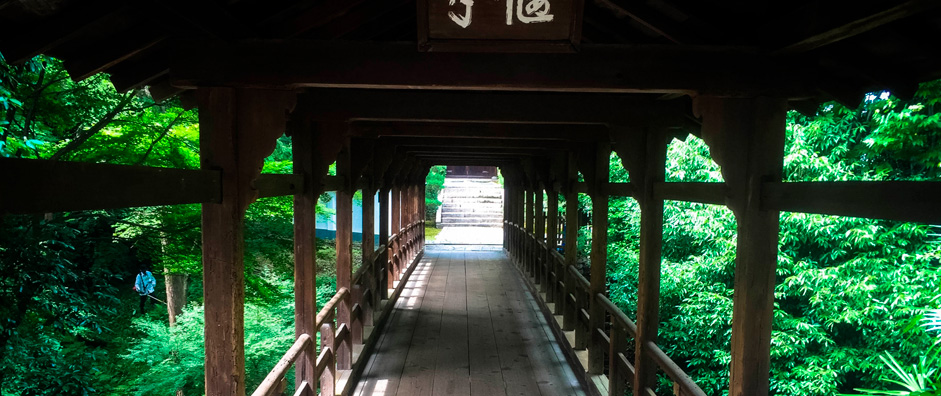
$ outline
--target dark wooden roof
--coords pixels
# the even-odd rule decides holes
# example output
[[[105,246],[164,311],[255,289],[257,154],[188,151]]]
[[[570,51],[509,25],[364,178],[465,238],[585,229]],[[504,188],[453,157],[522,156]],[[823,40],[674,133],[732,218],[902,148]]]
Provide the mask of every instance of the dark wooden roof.
[[[874,0],[837,1],[603,0],[586,0],[582,41],[587,50],[596,45],[614,45],[647,51],[668,50],[672,55],[656,62],[682,62],[689,71],[707,66],[716,59],[707,57],[698,65],[695,56],[675,56],[688,48],[695,55],[703,51],[747,53],[767,64],[788,65],[774,72],[778,74],[800,69],[781,85],[794,85],[792,80],[806,80],[803,94],[787,93],[792,99],[836,99],[856,104],[864,92],[886,88],[902,96],[913,94],[916,83],[941,77],[941,56],[937,50],[941,27],[941,0],[884,1]],[[153,0],[131,1],[99,0],[0,0],[0,52],[11,62],[21,62],[39,53],[59,57],[76,80],[103,71],[110,73],[119,91],[149,84],[157,97],[180,93],[169,73],[177,40],[209,39],[213,40],[290,39],[342,41],[357,49],[356,42],[415,42],[417,33],[415,0],[218,0]],[[680,93],[696,92],[698,87],[692,86]]]

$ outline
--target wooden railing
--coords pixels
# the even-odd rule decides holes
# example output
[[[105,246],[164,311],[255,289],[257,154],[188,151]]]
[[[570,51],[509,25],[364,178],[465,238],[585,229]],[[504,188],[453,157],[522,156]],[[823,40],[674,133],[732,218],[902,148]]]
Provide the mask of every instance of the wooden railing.
[[[560,328],[563,332],[575,332],[570,346],[573,350],[584,350],[589,348],[593,331],[597,336],[593,339],[600,344],[596,350],[605,351],[608,363],[604,371],[608,381],[607,394],[620,396],[625,394],[628,385],[633,388],[635,375],[633,350],[639,347],[645,348],[657,365],[674,382],[674,394],[678,396],[705,396],[703,392],[695,382],[652,341],[640,346],[635,343],[637,325],[603,294],[590,295],[590,283],[574,265],[566,265],[564,257],[518,224],[506,220],[504,232],[508,256],[516,263],[523,274],[528,276],[531,283],[536,290],[545,293],[545,302],[554,304],[552,314],[562,316],[560,327],[556,321],[551,321],[552,325]],[[590,307],[592,301],[603,309],[605,320],[598,321],[601,325],[591,329]],[[642,393],[654,396],[654,390],[647,388]]]
[[[417,221],[406,226],[390,237],[386,245],[381,245],[373,252],[369,253],[360,267],[352,277],[351,288],[341,287],[317,314],[315,328],[319,330],[320,343],[315,372],[319,380],[319,394],[324,396],[344,393],[347,383],[340,381],[350,379],[362,359],[377,338],[376,333],[368,330],[382,324],[391,312],[395,300],[401,293],[407,279],[424,248],[423,221]],[[251,396],[281,395],[286,388],[285,375],[314,340],[310,334],[301,334]],[[311,396],[315,394],[316,385],[301,381],[296,387],[295,396]],[[337,309],[350,307],[349,323],[337,323]],[[362,347],[360,356],[353,354],[356,346]],[[345,364],[339,356],[349,356],[349,362]],[[383,295],[389,295],[389,301],[382,303]]]

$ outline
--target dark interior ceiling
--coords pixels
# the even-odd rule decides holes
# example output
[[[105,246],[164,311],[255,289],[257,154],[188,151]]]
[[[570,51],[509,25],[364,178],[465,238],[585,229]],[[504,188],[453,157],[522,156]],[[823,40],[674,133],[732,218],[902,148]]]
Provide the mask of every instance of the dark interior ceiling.
[[[900,96],[913,96],[917,83],[941,77],[941,52],[937,51],[941,28],[941,0],[884,1],[876,0],[721,1],[717,0],[585,0],[582,44],[591,45],[712,50],[739,48],[761,55],[773,63],[778,61],[801,65],[813,75],[813,96],[803,98],[805,107],[832,98],[851,104],[858,103],[864,92],[887,89]],[[252,39],[290,39],[347,42],[417,42],[416,0],[151,0],[131,1],[101,0],[0,0],[0,51],[9,62],[23,62],[40,53],[60,58],[74,79],[82,79],[99,72],[110,73],[116,89],[124,91],[147,85],[158,100],[185,92],[171,83],[170,72],[174,43],[182,39],[212,39],[229,41]],[[420,153],[431,161],[447,154],[452,158],[476,159],[472,153],[440,153]],[[650,100],[677,98],[683,94],[647,95]],[[492,153],[492,161],[514,155]]]

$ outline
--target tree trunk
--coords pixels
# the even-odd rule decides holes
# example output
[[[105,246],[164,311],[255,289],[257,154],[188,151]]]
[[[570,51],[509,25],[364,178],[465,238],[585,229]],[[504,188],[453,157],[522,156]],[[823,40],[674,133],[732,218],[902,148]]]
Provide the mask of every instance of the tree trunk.
[[[181,314],[183,306],[186,304],[187,296],[187,275],[179,274],[173,274],[165,272],[165,279],[167,302],[167,306],[170,326],[174,326],[176,322],[176,316]]]

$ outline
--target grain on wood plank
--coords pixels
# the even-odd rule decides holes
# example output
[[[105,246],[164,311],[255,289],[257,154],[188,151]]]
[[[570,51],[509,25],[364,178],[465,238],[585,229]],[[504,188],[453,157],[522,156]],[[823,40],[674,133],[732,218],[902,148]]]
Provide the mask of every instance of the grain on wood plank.
[[[471,382],[471,396],[493,396],[506,395],[506,390],[503,374],[500,368],[500,362],[496,338],[494,334],[495,325],[491,315],[486,285],[495,283],[489,277],[495,268],[493,260],[489,260],[482,254],[468,254],[466,259],[467,287],[468,330],[469,338],[468,343],[471,347],[469,353],[469,358]]]
[[[448,271],[441,325],[441,334],[437,348],[437,355],[434,382],[434,395],[470,395],[470,386],[467,317],[467,299],[466,279],[464,265],[464,252],[448,252]]]
[[[361,395],[387,394],[387,390],[393,390],[397,388],[401,377],[409,345],[417,316],[417,310],[406,309],[411,300],[415,304],[420,304],[422,288],[405,288],[397,301],[391,317],[377,345],[374,355],[370,358],[354,394]],[[434,264],[426,261],[414,270],[419,273],[424,269]],[[421,279],[421,275],[415,279]]]
[[[501,366],[506,384],[507,395],[528,395],[539,394],[539,387],[536,382],[534,370],[520,329],[524,324],[511,303],[510,296],[506,288],[510,283],[503,281],[517,277],[517,272],[507,260],[495,258],[500,261],[492,274],[488,295],[493,297],[490,301],[490,307],[493,314],[493,322],[499,324],[495,331],[500,356]]]
[[[446,258],[442,258],[437,255],[430,255],[433,265],[423,269],[423,274],[415,282],[425,284],[421,305],[411,308],[418,310],[418,320],[415,324],[416,328],[412,336],[401,380],[395,394],[420,396],[432,394],[435,365],[435,347],[440,337],[441,313],[443,305],[445,283],[447,276]]]
[[[516,313],[520,322],[520,333],[524,341],[524,346],[531,361],[536,382],[541,395],[566,395],[575,394],[570,381],[566,381],[563,364],[551,350],[551,343],[555,340],[547,336],[546,329],[548,325],[536,306],[534,298],[526,286],[519,277],[505,277],[502,282],[508,298]]]

